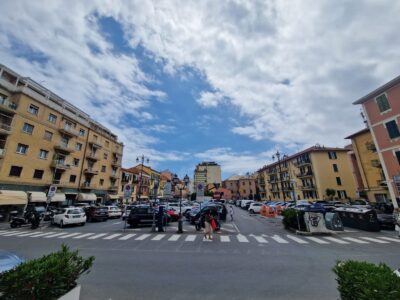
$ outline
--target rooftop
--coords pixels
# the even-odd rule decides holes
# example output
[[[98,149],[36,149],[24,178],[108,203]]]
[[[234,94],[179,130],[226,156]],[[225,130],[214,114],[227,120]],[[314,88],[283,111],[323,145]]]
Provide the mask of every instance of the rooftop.
[[[385,84],[379,87],[373,91],[362,97],[354,102],[353,103],[354,105],[359,104],[361,104],[383,93],[393,87],[399,84],[400,84],[400,76],[397,76],[397,77],[393,79]]]

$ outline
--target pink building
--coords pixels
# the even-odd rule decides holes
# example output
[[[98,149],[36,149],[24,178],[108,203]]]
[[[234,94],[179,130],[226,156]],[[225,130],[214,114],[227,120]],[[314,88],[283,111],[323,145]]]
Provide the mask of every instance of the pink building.
[[[400,118],[400,75],[394,79],[361,98],[353,103],[362,105],[373,139],[378,155],[381,164],[383,169],[392,202],[395,208],[398,208],[400,185],[400,132],[399,128]]]

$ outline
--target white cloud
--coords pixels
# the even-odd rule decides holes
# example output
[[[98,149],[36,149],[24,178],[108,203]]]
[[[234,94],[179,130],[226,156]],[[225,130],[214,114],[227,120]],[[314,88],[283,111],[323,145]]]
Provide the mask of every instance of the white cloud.
[[[197,101],[199,104],[205,107],[215,107],[222,103],[224,100],[224,95],[219,92],[213,92],[215,93],[209,92],[202,92],[200,95],[199,99]]]

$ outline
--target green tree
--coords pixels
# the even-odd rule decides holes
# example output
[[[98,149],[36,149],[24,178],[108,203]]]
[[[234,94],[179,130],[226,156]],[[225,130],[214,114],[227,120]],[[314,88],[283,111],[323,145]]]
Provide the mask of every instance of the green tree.
[[[335,195],[336,195],[336,191],[335,189],[327,188],[325,191],[327,197],[332,200]]]

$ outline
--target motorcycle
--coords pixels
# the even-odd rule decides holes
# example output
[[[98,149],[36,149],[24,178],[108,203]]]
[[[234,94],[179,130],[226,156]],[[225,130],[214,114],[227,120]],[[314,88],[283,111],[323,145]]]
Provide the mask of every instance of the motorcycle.
[[[11,228],[15,228],[20,227],[24,225],[31,224],[31,229],[35,229],[39,227],[41,219],[40,215],[36,213],[30,213],[28,214],[27,214],[22,217],[15,216],[11,217],[10,226]]]

